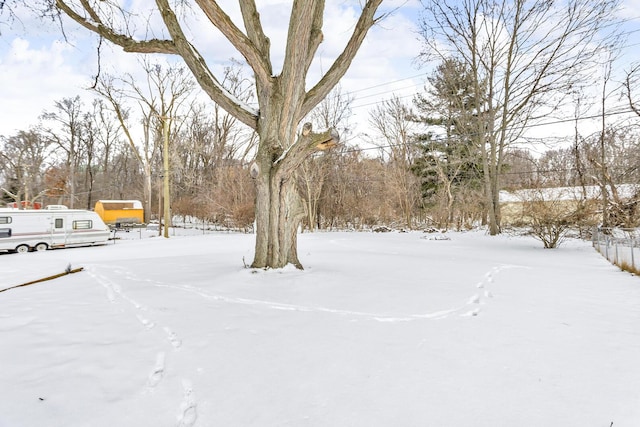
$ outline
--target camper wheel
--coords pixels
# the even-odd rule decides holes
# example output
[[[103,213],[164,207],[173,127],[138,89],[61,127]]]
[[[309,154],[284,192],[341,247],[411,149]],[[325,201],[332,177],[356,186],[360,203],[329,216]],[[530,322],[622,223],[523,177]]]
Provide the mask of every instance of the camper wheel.
[[[48,249],[48,245],[45,243],[39,243],[35,246],[35,250],[38,251],[46,251]]]
[[[16,253],[26,253],[29,251],[29,247],[26,245],[19,245],[15,250]]]

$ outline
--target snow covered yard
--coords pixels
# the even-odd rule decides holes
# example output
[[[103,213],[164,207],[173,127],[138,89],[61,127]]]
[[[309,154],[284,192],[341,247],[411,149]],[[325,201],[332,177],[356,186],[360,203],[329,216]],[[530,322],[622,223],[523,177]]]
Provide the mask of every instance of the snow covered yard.
[[[51,281],[0,292],[0,427],[140,426],[459,426],[479,427],[490,426],[629,427],[640,426],[640,278],[619,271],[593,250],[588,242],[571,241],[556,250],[544,250],[535,239],[469,233],[450,233],[451,240],[433,240],[421,233],[317,233],[300,235],[298,252],[306,270],[254,271],[242,266],[252,260],[254,236],[233,234],[126,240],[100,247],[0,255],[0,289],[64,271],[68,264],[85,270]]]

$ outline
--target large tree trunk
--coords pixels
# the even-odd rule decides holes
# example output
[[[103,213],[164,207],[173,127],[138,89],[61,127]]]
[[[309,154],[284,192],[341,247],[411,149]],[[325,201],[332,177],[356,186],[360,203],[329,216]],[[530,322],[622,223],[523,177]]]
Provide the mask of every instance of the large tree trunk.
[[[257,169],[256,184],[256,241],[253,268],[279,268],[291,264],[302,270],[302,266],[297,255],[297,232],[305,212],[293,173],[309,154],[314,151],[329,148],[337,144],[339,136],[333,129],[318,133],[311,132],[311,125],[306,123],[294,144],[283,141],[277,141],[271,138],[272,143],[261,143],[256,160]],[[288,134],[288,132],[266,132],[260,137],[268,139],[274,134]],[[289,146],[287,150],[279,149],[280,145]]]
[[[305,213],[293,176],[285,177],[278,171],[279,167],[272,167],[270,172],[260,174],[257,180],[256,233],[255,255],[252,268],[281,268],[290,263],[302,270],[302,266],[297,256],[297,231]]]
[[[291,178],[283,178],[275,166],[266,172],[261,172],[257,179],[256,230],[256,240],[254,260],[252,264],[252,268],[263,268],[267,267],[276,268],[283,267],[290,263],[299,268],[303,268],[297,257],[297,229],[304,212],[300,205],[297,190]]]

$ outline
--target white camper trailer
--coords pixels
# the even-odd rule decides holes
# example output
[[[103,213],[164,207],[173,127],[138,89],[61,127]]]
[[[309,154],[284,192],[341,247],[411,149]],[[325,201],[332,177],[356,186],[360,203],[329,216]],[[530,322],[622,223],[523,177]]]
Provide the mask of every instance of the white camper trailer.
[[[85,246],[97,244],[104,244],[109,240],[110,230],[96,213],[91,211],[68,209],[46,210],[30,210],[0,209],[0,251],[13,251],[21,253],[32,250],[41,251],[51,248],[61,248],[73,246]]]

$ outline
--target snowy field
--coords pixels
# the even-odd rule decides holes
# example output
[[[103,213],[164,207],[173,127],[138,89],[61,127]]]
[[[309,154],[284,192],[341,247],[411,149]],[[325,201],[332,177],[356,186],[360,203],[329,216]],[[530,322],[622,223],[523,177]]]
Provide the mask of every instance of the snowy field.
[[[546,250],[532,238],[502,236],[489,237],[480,232],[450,233],[450,240],[436,240],[423,233],[319,233],[299,235],[299,256],[306,270],[255,271],[243,267],[252,261],[254,235],[218,234],[120,240],[101,247],[56,250],[39,253],[0,255],[0,290],[63,271],[70,265],[83,271],[50,281],[0,292],[0,427],[185,427],[283,426],[432,427],[640,427],[640,278],[619,271],[593,250],[588,242],[569,241],[556,250]]]

